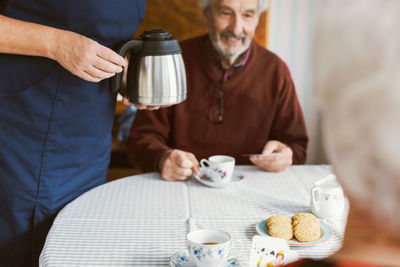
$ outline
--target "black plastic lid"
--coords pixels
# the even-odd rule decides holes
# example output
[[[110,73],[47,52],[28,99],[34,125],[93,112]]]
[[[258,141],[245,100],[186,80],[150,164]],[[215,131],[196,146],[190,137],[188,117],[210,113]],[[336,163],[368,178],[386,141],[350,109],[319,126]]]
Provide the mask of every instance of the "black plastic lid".
[[[142,48],[139,52],[139,56],[143,57],[146,56],[156,56],[165,55],[180,54],[181,52],[177,39],[166,31],[161,29],[156,29],[152,30],[147,30],[140,35],[143,42]]]
[[[147,30],[140,35],[140,36],[144,41],[151,40],[153,41],[168,40],[174,37],[171,35],[166,31],[162,29],[155,29],[153,30]]]

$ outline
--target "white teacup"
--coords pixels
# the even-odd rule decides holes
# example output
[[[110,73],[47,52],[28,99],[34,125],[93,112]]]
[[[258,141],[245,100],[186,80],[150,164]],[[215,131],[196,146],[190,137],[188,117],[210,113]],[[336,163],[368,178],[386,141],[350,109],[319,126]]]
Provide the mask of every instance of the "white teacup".
[[[200,166],[205,169],[206,169],[208,175],[213,182],[220,183],[229,183],[231,180],[235,164],[235,158],[229,156],[221,155],[216,155],[208,158],[208,160],[206,159],[201,159],[200,162]]]
[[[189,255],[197,267],[217,267],[224,266],[224,264],[227,260],[231,252],[231,250],[237,246],[236,244],[240,245],[239,250],[242,245],[242,241],[237,240],[233,243],[230,234],[224,231],[215,229],[201,229],[190,232],[187,236],[187,239]]]
[[[337,218],[341,216],[343,212],[344,208],[344,196],[342,188],[337,180],[335,175],[330,175],[316,182],[311,190],[311,211],[317,216],[323,218]]]

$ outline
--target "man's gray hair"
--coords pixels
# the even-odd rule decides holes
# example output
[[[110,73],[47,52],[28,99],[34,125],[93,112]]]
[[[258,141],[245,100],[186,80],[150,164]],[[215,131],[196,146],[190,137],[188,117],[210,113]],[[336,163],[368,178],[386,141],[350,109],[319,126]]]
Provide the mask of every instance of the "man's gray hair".
[[[258,0],[258,4],[257,13],[258,15],[265,11],[268,8],[269,4],[269,0]],[[199,7],[203,10],[207,10],[211,5],[213,0],[198,0]]]

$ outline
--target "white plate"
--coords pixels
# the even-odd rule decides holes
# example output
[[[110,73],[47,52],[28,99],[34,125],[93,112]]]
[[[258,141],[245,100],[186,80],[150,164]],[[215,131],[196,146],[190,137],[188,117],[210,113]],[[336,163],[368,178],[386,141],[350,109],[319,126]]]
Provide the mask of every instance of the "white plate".
[[[329,226],[321,222],[320,223],[321,233],[321,237],[317,240],[309,242],[301,242],[294,238],[290,239],[292,240],[287,240],[288,245],[291,246],[311,246],[323,243],[330,239],[333,233]],[[266,236],[270,237],[270,236],[265,230],[265,220],[263,220],[256,224],[256,233],[262,236]]]
[[[224,188],[237,184],[241,182],[245,179],[245,176],[242,174],[235,171],[233,172],[231,180],[229,183],[219,183],[213,182],[202,168],[200,168],[200,175],[193,174],[192,176],[198,181],[203,184],[211,187],[218,188]]]
[[[187,250],[177,252],[171,256],[170,263],[169,267],[196,267],[195,263],[190,258]],[[222,266],[220,267],[231,267],[235,266],[236,267],[240,267],[242,266],[239,259],[236,257],[231,257],[227,259],[226,263]]]

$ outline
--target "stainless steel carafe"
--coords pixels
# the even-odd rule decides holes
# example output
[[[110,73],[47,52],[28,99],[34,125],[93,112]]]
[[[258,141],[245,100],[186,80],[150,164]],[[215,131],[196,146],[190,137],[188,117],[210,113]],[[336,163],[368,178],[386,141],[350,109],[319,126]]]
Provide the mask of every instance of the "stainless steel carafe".
[[[164,30],[147,30],[141,35],[139,40],[131,40],[124,43],[116,51],[124,58],[128,51],[132,51],[128,66],[127,73],[127,78],[126,93],[119,91],[122,95],[127,96],[132,103],[149,106],[160,105],[170,105],[180,103],[186,99],[186,78],[185,69],[179,45],[177,39]],[[110,79],[110,87],[112,92],[116,92],[120,90],[123,73],[119,73]]]

